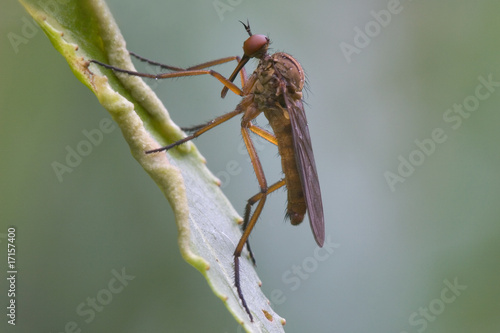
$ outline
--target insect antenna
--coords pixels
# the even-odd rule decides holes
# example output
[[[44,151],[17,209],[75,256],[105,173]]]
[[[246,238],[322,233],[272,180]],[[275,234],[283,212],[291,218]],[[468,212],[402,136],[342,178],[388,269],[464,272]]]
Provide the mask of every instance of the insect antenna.
[[[245,28],[245,29],[249,35],[250,36],[252,36],[253,35],[251,31],[250,26],[248,19],[247,20],[247,24],[243,23],[245,22],[240,21],[238,22],[242,23]]]

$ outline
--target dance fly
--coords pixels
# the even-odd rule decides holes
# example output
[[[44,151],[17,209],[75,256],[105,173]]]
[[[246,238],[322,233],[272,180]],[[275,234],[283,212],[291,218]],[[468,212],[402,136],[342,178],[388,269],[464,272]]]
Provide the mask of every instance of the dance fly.
[[[255,265],[255,260],[249,246],[248,238],[263,209],[267,195],[285,186],[287,190],[288,201],[286,214],[293,226],[302,223],[307,210],[313,235],[317,244],[322,247],[325,239],[324,218],[320,187],[305,113],[302,100],[302,92],[305,81],[304,71],[298,61],[287,53],[279,52],[269,55],[268,48],[270,41],[266,35],[253,35],[249,25],[242,22],[249,36],[243,44],[243,57],[234,56],[218,59],[188,68],[182,68],[165,65],[149,60],[132,53],[138,59],[171,71],[155,75],[125,70],[94,60],[92,62],[115,71],[148,78],[163,79],[186,76],[211,75],[220,81],[224,86],[221,93],[223,99],[229,90],[243,98],[234,110],[216,118],[206,124],[183,129],[192,134],[180,140],[164,147],[146,151],[147,154],[165,151],[195,138],[237,115],[242,115],[241,124],[241,133],[259,184],[259,192],[248,200],[245,209],[242,229],[243,233],[234,252],[234,268],[235,286],[243,307],[253,322],[253,316],[246,302],[240,282],[240,273],[239,260],[245,244]],[[284,178],[268,186],[256,149],[250,136],[250,132],[256,134],[278,147]],[[236,60],[238,64],[230,76],[226,78],[217,72],[207,68]],[[254,124],[253,120],[262,113],[266,116],[272,129],[272,133]],[[257,58],[259,62],[254,72],[248,78],[243,66],[252,58]],[[240,74],[242,85],[241,89],[232,82]],[[252,214],[252,206],[256,205]]]

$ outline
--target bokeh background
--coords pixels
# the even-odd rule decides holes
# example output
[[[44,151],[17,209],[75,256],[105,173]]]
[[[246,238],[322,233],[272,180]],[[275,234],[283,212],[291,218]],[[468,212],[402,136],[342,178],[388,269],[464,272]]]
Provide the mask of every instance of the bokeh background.
[[[284,219],[286,194],[282,191],[271,196],[251,238],[264,291],[272,298],[275,310],[287,319],[286,332],[500,332],[500,240],[500,131],[499,2],[491,0],[469,1],[290,1],[204,0],[182,1],[151,1],[111,0],[107,1],[127,41],[129,49],[153,59],[178,66],[188,66],[216,58],[240,54],[246,33],[238,21],[249,19],[254,33],[269,34],[274,51],[287,51],[296,57],[306,70],[310,90],[306,96],[309,124],[322,188],[330,253],[317,249],[307,223],[293,228]],[[55,51],[40,29],[26,30],[30,18],[17,1],[2,2],[0,16],[0,258],[1,332],[63,332],[72,321],[84,332],[241,332],[237,324],[198,272],[181,259],[172,211],[158,188],[132,158],[118,128],[103,135],[103,140],[70,172],[58,179],[51,164],[65,161],[68,147],[75,149],[86,139],[83,131],[98,129],[101,121],[110,118],[93,94],[74,77],[64,59]],[[247,198],[257,192],[257,183],[242,147],[237,119],[196,140],[211,170],[223,180],[223,190],[240,213]],[[196,125],[233,109],[239,97],[219,98],[220,84],[211,77],[199,77],[151,83],[178,125]],[[8,225],[17,227],[18,307],[16,328],[6,324],[6,236]],[[93,315],[78,315],[79,305],[99,296],[104,297],[114,274],[123,270],[135,278]],[[269,180],[280,178],[280,164],[275,147],[262,145],[260,152]],[[405,173],[404,182],[387,183],[386,172],[399,173]],[[26,37],[25,43],[14,46],[10,40],[13,34]],[[440,143],[429,144],[434,129],[441,131]],[[237,162],[240,171],[229,175],[228,164]],[[481,78],[494,82],[489,87],[477,88]],[[228,76],[234,66],[226,65],[219,70]],[[412,159],[414,170],[399,164]],[[427,143],[427,155],[415,142]],[[474,111],[453,112],[463,105]],[[392,9],[391,19],[379,13]],[[368,39],[358,32],[369,29]],[[348,43],[353,53],[345,54]]]

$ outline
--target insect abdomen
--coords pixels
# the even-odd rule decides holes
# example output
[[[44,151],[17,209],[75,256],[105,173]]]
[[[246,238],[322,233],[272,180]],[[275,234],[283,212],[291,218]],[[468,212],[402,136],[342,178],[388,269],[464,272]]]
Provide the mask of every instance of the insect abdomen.
[[[269,110],[264,112],[273,130],[278,142],[278,150],[281,157],[282,169],[285,176],[285,181],[288,193],[287,216],[290,218],[291,224],[296,225],[302,223],[307,208],[302,187],[300,176],[297,167],[296,158],[294,148],[290,122],[287,111],[280,109]]]

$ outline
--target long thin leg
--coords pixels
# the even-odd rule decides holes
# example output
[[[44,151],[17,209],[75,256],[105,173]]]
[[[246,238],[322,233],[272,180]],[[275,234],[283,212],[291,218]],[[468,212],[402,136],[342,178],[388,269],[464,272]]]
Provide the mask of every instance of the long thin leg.
[[[159,67],[174,71],[182,71],[187,70],[182,68],[168,65],[157,62],[143,57],[133,52],[129,51],[129,54],[138,59],[141,61],[148,63],[155,66],[159,66]]]
[[[277,145],[277,140],[275,136],[270,132],[249,122],[247,126],[249,130],[270,142]],[[244,218],[244,222],[242,226],[242,230],[246,229],[250,218],[251,206],[260,200],[262,196],[262,192],[260,192],[248,200],[245,210]],[[285,185],[284,178],[269,187],[265,195],[269,194]],[[250,246],[249,239],[247,239],[246,244],[249,255],[254,265],[256,265],[256,261]]]
[[[244,221],[242,228],[244,230],[246,230],[250,218],[251,208],[252,206],[262,198],[263,194],[262,192],[259,192],[248,200],[245,208]],[[265,195],[266,196],[271,193],[285,185],[285,181],[286,180],[282,179],[269,187]],[[256,262],[252,251],[250,247],[249,240],[247,239],[246,245],[251,259],[255,266]]]
[[[248,127],[251,119],[248,119],[248,121],[242,124],[241,133],[252,163],[259,185],[262,195],[256,208],[253,214],[249,220],[237,246],[234,253],[235,284],[239,296],[242,302],[242,303],[252,322],[253,318],[247,305],[240,285],[239,266],[239,258],[251,232],[264,206],[266,199],[266,195],[268,190],[267,183],[262,166],[258,157],[257,152],[251,140]]]
[[[187,76],[210,75],[216,78],[228,89],[229,89],[239,96],[243,96],[243,91],[233,83],[217,72],[212,70],[187,70],[170,73],[151,74],[132,71],[127,70],[115,67],[101,62],[96,60],[90,60],[90,61],[106,68],[111,69],[116,72],[124,73],[135,76],[151,78],[156,79],[163,79],[179,77]]]
[[[278,144],[276,137],[270,132],[257,126],[250,123],[248,127],[252,132],[256,134],[265,139],[271,143],[277,146]]]
[[[210,121],[204,125],[198,126],[196,131],[192,134],[188,136],[169,145],[155,149],[146,151],[146,154],[154,153],[168,150],[176,146],[191,140],[199,136],[209,130],[221,124],[244,111],[239,108],[234,110],[216,118]]]
[[[229,62],[235,60],[239,62],[240,60],[239,56],[234,56],[222,58],[206,62],[201,64],[186,68],[182,68],[168,65],[151,60],[141,56],[133,52],[129,51],[129,54],[141,61],[170,70],[175,71],[181,71],[190,70],[201,69],[221,64]]]
[[[257,126],[250,123],[249,122],[248,127],[253,133],[254,133],[260,136],[275,145],[277,145],[277,140],[275,136],[271,133]],[[183,131],[191,133],[203,128],[208,125],[205,123],[203,124],[187,127],[180,127]]]
[[[239,63],[241,59],[239,56],[234,56],[222,58],[210,61],[197,65],[186,68],[182,68],[168,65],[151,60],[141,56],[133,52],[129,51],[129,54],[138,59],[149,64],[170,70],[178,72],[185,71],[202,69],[229,62],[235,60]],[[241,82],[242,88],[245,83],[247,78],[245,69],[241,68],[240,72]],[[96,61],[90,61],[95,63],[102,64],[100,62]],[[232,82],[234,80],[228,80]],[[113,65],[109,67],[114,67]],[[226,86],[223,88],[227,88]]]
[[[266,197],[264,196],[259,202],[253,215],[249,223],[240,240],[234,253],[234,264],[235,280],[235,284],[237,291],[239,297],[240,297],[243,306],[250,318],[253,323],[253,318],[244,298],[240,283],[240,279],[239,258],[241,255],[242,250],[250,233],[254,226],[264,206]]]
[[[192,133],[198,130],[199,129],[204,128],[202,127],[206,126],[206,123],[198,125],[189,127],[180,127],[182,131],[190,133]]]
[[[233,57],[228,57],[206,62],[201,64],[190,67],[185,70],[194,70],[201,69],[229,62],[230,61],[235,60],[240,63],[240,57],[238,56],[231,56]],[[239,72],[240,73],[241,81],[241,86],[243,87],[245,83],[247,78],[245,69],[241,68]],[[233,80],[228,79],[228,81],[233,82],[234,78]],[[224,98],[224,96],[221,97]]]
[[[277,140],[275,136],[270,132],[255,125],[248,123],[249,130],[270,142],[275,145],[278,145]],[[249,219],[252,205],[259,201],[262,196],[261,191],[248,200],[245,210],[244,221],[242,228],[244,230],[246,230]],[[277,189],[282,187],[285,183],[284,178],[268,188],[266,195],[269,194]],[[256,265],[256,261],[250,246],[249,240],[247,240],[246,245],[251,259],[254,265]]]
[[[244,66],[248,60],[247,56],[242,63],[240,56],[234,56],[223,58],[218,59],[210,61],[184,69],[182,68],[167,65],[154,61],[148,59],[140,56],[132,52],[128,52],[133,56],[140,60],[151,64],[157,66],[170,70],[177,71],[196,70],[205,68],[229,62],[235,60],[239,63],[227,81],[233,82],[238,72],[240,72],[241,80],[242,88],[246,81],[246,72]],[[229,88],[225,85],[221,93],[221,97],[224,98]]]

